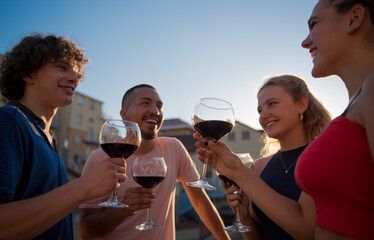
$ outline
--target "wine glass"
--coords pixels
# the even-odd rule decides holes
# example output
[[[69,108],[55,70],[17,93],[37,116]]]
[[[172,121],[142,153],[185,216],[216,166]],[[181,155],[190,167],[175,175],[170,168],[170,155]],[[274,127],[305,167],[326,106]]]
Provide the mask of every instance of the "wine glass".
[[[167,167],[163,158],[164,157],[139,157],[135,159],[132,170],[132,175],[134,180],[140,185],[145,188],[153,188],[157,185],[164,180],[167,171]],[[150,213],[150,209],[147,207],[147,216],[145,222],[134,227],[139,230],[148,230],[161,228],[161,226],[155,225],[151,219]]]
[[[199,134],[204,141],[206,145],[209,140],[217,141],[228,133],[234,128],[235,122],[234,111],[232,105],[228,102],[224,100],[216,98],[202,98],[196,105],[192,114],[192,124],[195,129]],[[210,185],[206,179],[207,164],[204,161],[202,174],[199,180],[192,182],[187,183],[188,186],[203,188],[209,190],[215,190],[216,188]]]
[[[117,120],[113,119],[111,120],[106,120],[102,126],[99,137],[101,147],[108,156],[112,158],[123,158],[125,159],[132,155],[138,148],[140,144],[141,140],[141,133],[137,123],[123,120]],[[117,192],[118,191],[114,190],[111,197],[108,201],[98,204],[102,207],[106,207],[119,208],[128,207],[128,205],[119,201],[117,197]]]
[[[236,206],[234,210],[235,214],[235,219],[233,225],[226,227],[225,230],[229,232],[241,232],[239,233],[247,232],[251,230],[251,226],[243,225],[240,220],[239,211],[238,206]],[[249,153],[238,153],[240,154],[236,154],[243,163],[244,165],[253,169],[253,160],[250,155]],[[235,182],[223,175],[216,171],[216,172],[218,176],[221,180],[223,182],[228,186],[235,186],[239,188],[239,187]],[[242,190],[238,189],[240,190],[234,192],[234,194],[240,194]]]

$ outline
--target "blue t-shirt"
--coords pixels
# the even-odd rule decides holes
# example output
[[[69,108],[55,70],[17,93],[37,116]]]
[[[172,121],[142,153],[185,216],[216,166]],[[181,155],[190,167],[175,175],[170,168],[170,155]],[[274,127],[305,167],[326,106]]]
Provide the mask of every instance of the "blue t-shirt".
[[[68,179],[65,167],[61,158],[54,148],[49,142],[43,131],[45,124],[43,120],[38,117],[22,104],[14,101],[0,108],[0,202],[3,203],[32,198],[46,193],[68,182]],[[73,240],[73,234],[72,215],[70,214],[34,239],[40,240],[44,239],[65,240]],[[25,221],[32,221],[32,219],[25,219]]]

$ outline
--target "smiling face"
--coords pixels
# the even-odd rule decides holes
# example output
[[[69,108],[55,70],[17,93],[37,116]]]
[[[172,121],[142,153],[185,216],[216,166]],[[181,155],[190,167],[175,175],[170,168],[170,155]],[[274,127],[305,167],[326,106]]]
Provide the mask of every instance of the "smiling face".
[[[270,138],[274,138],[280,140],[280,141],[290,135],[295,131],[299,131],[303,132],[302,127],[302,121],[300,121],[299,113],[303,112],[297,102],[294,102],[292,96],[284,90],[282,86],[277,86],[269,85],[262,89],[258,96],[258,102],[259,122],[262,127],[266,133]]]
[[[34,72],[29,76],[23,77],[25,82],[25,96],[33,96],[34,101],[39,101],[37,102],[51,108],[57,108],[65,106],[72,102],[72,98],[79,81],[77,76],[77,72],[76,65],[70,62],[68,62],[62,59],[44,64],[41,68]]]
[[[142,87],[134,90],[129,98],[129,104],[126,104],[126,107],[121,110],[121,115],[124,120],[132,121],[138,124],[142,134],[142,139],[154,139],[161,127],[164,119],[162,110],[163,108],[163,103],[159,95],[154,89],[146,87]]]
[[[312,75],[315,77],[324,77],[340,73],[341,69],[344,68],[344,57],[349,49],[347,42],[346,25],[346,20],[343,15],[338,15],[334,7],[330,4],[328,0],[320,0],[316,5],[308,22],[310,32],[306,39],[302,43],[302,47],[309,49],[312,58],[314,66],[312,70]]]

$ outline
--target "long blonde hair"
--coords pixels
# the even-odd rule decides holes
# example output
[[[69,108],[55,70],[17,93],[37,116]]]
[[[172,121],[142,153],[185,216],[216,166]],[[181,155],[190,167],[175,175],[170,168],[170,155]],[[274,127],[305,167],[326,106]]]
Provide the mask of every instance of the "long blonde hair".
[[[257,94],[257,97],[263,89],[269,86],[279,86],[283,88],[286,92],[290,94],[296,103],[301,97],[306,96],[309,100],[309,104],[306,110],[303,114],[303,127],[309,143],[317,137],[323,130],[331,120],[331,115],[327,109],[323,105],[320,101],[316,99],[307,86],[305,82],[301,79],[295,76],[291,75],[282,75],[280,76],[272,77],[266,80],[260,88]],[[278,139],[269,138],[265,132],[264,133],[263,138],[264,146],[261,151],[261,156],[267,156],[276,152],[280,148]]]

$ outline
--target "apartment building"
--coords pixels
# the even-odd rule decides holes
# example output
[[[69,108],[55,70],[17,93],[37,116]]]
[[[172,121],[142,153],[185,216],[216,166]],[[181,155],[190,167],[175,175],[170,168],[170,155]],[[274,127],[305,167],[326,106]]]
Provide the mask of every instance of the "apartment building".
[[[59,109],[53,120],[51,127],[57,141],[59,153],[64,161],[67,169],[71,172],[80,175],[84,163],[91,151],[99,146],[99,142],[98,135],[102,125],[105,120],[102,115],[102,102],[96,99],[90,97],[79,92],[75,92],[72,103],[69,105]]]

